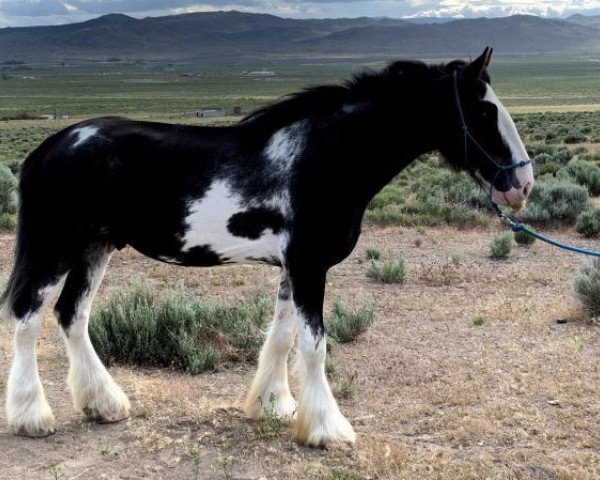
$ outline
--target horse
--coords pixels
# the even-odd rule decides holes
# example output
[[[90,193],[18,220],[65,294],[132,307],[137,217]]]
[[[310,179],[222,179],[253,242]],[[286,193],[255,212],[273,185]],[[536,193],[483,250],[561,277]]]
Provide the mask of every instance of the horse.
[[[14,434],[42,438],[55,431],[55,421],[37,372],[36,343],[44,310],[57,296],[54,308],[70,360],[68,380],[75,407],[92,420],[112,423],[129,417],[129,399],[98,358],[87,332],[92,303],[114,250],[129,246],[155,260],[183,266],[210,266],[255,262],[281,267],[274,318],[260,352],[257,370],[243,408],[247,415],[256,419],[271,413],[293,423],[296,441],[312,446],[355,442],[355,431],[334,400],[324,369],[326,349],[323,309],[327,270],[349,256],[360,237],[362,217],[370,200],[407,165],[426,152],[438,150],[452,168],[469,172],[475,182],[488,190],[494,203],[520,208],[534,185],[532,167],[513,121],[493,91],[487,70],[493,50],[488,47],[476,60],[429,64],[417,61],[395,61],[379,71],[364,70],[342,84],[311,87],[258,110],[231,126],[207,127],[134,121],[119,117],[96,118],[73,125],[47,138],[24,160],[19,183],[20,203],[14,265],[1,300],[5,314],[15,321],[14,356],[7,383],[6,404],[8,426]],[[288,385],[287,357],[295,343],[298,352],[301,387],[297,403]]]

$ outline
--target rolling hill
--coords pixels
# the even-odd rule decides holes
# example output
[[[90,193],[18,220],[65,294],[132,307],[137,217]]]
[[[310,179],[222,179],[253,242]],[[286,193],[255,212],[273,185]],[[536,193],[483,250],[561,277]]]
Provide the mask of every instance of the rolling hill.
[[[213,57],[268,56],[290,56],[294,57],[376,55],[462,55],[478,53],[484,44],[492,44],[500,54],[554,53],[600,53],[600,17],[575,16],[562,20],[523,15],[500,18],[484,18],[433,22],[378,18],[334,19],[288,19],[270,15],[233,12],[209,12],[137,19],[121,14],[110,14],[86,22],[57,26],[10,28],[0,29],[0,60],[61,59],[105,59],[109,57],[127,59],[180,59]]]

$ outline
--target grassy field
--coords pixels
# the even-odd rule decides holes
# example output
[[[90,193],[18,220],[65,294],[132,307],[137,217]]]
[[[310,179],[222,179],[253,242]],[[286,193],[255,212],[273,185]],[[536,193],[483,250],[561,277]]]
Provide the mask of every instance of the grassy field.
[[[30,65],[4,66],[0,80],[0,118],[13,117],[20,114],[65,114],[73,116],[86,116],[110,114],[168,116],[179,117],[204,106],[220,106],[230,110],[237,106],[248,111],[282,95],[312,84],[335,82],[366,66],[376,68],[383,66],[385,61],[367,62],[363,59],[336,62],[246,61],[225,65],[202,65],[183,63],[164,64],[152,63],[92,62],[68,65]],[[496,57],[491,70],[495,87],[500,97],[510,106],[528,109],[582,105],[600,105],[600,62],[594,59],[545,57],[515,58]],[[273,71],[275,76],[263,77],[250,75],[261,70]]]

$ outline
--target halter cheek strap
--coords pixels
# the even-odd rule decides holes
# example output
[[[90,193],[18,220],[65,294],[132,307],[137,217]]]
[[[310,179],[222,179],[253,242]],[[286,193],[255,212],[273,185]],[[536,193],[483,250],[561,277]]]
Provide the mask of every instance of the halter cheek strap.
[[[516,163],[509,165],[501,165],[486,151],[474,137],[467,126],[461,101],[460,100],[458,85],[458,75],[456,69],[453,73],[453,83],[455,100],[460,120],[464,135],[464,149],[465,163],[474,176],[473,169],[469,166],[468,155],[468,148],[469,140],[484,156],[492,165],[496,167],[496,172],[490,185],[490,189],[488,193],[491,201],[492,189],[495,181],[501,173],[525,166],[531,163],[531,160],[522,160]],[[495,210],[499,210],[497,206],[492,200],[492,204]]]

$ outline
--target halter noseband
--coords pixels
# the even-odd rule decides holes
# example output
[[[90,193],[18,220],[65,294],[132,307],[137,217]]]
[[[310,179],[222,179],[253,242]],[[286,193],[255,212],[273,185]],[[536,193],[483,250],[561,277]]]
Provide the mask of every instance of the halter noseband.
[[[497,178],[501,173],[525,166],[531,163],[531,160],[522,160],[516,163],[509,165],[501,165],[480,145],[471,133],[466,123],[464,114],[459,94],[458,83],[458,77],[456,69],[453,73],[453,80],[454,94],[460,120],[464,134],[464,150],[465,162],[472,175],[475,176],[474,171],[469,165],[467,152],[468,150],[468,140],[470,140],[480,151],[489,162],[497,168],[496,172],[492,181],[490,184],[490,189],[488,193],[494,209],[500,215],[499,207],[491,200],[492,194],[492,189]]]

